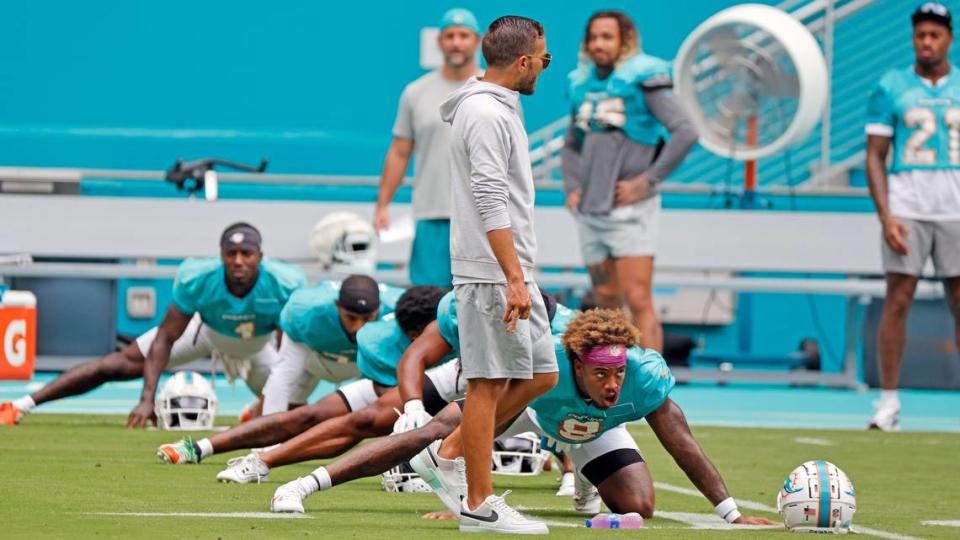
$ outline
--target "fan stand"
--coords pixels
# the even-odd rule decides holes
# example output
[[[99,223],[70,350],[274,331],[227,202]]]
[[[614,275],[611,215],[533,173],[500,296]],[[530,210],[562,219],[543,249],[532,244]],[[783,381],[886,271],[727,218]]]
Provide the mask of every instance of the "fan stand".
[[[736,199],[738,208],[744,210],[763,208],[767,206],[760,198],[757,191],[757,160],[745,160],[744,179],[742,193],[737,193],[732,189],[726,189],[725,208],[734,208],[734,203]],[[758,118],[755,114],[749,116],[746,121],[746,140],[747,148],[752,149],[757,148],[759,131]]]
[[[740,205],[742,209],[751,209],[756,207],[757,169],[757,164],[756,160],[747,160],[745,164],[744,190]],[[758,119],[755,114],[747,117],[746,136],[746,141],[750,148],[756,148],[758,141]]]

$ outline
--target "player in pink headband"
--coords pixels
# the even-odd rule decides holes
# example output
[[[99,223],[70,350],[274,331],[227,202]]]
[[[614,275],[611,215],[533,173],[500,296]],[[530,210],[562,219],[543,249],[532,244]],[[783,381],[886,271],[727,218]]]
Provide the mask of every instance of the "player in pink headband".
[[[627,359],[627,348],[621,345],[605,345],[595,347],[591,349],[580,358],[586,364],[594,366],[609,368],[615,368],[625,366]]]

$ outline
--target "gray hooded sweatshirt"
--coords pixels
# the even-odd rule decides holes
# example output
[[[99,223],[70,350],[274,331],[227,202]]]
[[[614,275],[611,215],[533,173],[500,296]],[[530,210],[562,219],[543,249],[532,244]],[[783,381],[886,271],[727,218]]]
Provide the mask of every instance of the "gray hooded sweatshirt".
[[[454,284],[477,283],[506,283],[505,276],[490,246],[486,233],[493,230],[511,228],[516,249],[526,282],[531,282],[536,254],[536,238],[534,229],[533,212],[535,193],[527,137],[520,114],[519,93],[500,86],[472,78],[444,101],[440,109],[442,119],[452,125],[451,153],[451,192],[452,200],[450,248]]]

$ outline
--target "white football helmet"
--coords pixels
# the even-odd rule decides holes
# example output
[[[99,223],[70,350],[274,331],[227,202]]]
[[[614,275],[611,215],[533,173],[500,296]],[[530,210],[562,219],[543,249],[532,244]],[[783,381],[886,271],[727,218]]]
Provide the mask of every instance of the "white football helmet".
[[[792,471],[785,481],[777,497],[777,509],[783,516],[786,528],[796,532],[846,533],[850,531],[854,514],[856,510],[855,490],[852,483],[843,471],[831,463],[823,460],[806,462]]]
[[[378,237],[371,223],[357,215],[349,212],[335,212],[326,216],[315,225],[311,234],[310,245],[323,267],[358,273],[370,273],[375,269]]]
[[[158,395],[155,408],[160,428],[166,430],[209,430],[213,428],[217,407],[217,399],[213,388],[206,378],[194,371],[179,371],[165,382]]]
[[[432,489],[412,468],[408,463],[405,462],[385,472],[381,476],[381,484],[385,492],[402,493],[431,493]]]
[[[549,455],[541,447],[540,436],[532,432],[526,432],[502,440],[498,439],[494,441],[494,447],[492,457],[492,471],[496,474],[520,476],[535,475],[542,473],[545,462],[549,459]]]

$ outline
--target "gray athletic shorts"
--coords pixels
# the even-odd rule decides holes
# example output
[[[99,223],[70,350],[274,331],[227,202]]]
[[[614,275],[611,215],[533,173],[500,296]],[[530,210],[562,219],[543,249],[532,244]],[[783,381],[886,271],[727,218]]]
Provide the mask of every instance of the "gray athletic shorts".
[[[883,265],[885,273],[897,273],[915,276],[920,276],[928,258],[932,257],[937,276],[943,278],[947,278],[960,276],[960,221],[924,221],[902,218],[898,218],[910,229],[907,241],[909,250],[906,256],[893,251],[881,235]]]
[[[506,333],[506,324],[502,321],[506,304],[506,288],[505,284],[469,283],[454,286],[456,301],[461,354],[462,375],[464,379],[497,379],[501,378],[522,379],[531,379],[535,373],[548,373],[557,372],[558,368],[551,330],[543,300],[536,284],[528,282],[527,286],[532,303],[530,318],[526,320],[519,320],[513,333]]]
[[[586,265],[593,265],[601,263],[608,258],[616,258],[636,256],[651,256],[655,255],[659,233],[659,221],[661,202],[660,196],[656,196],[632,205],[616,208],[608,214],[575,214],[583,258]]]

